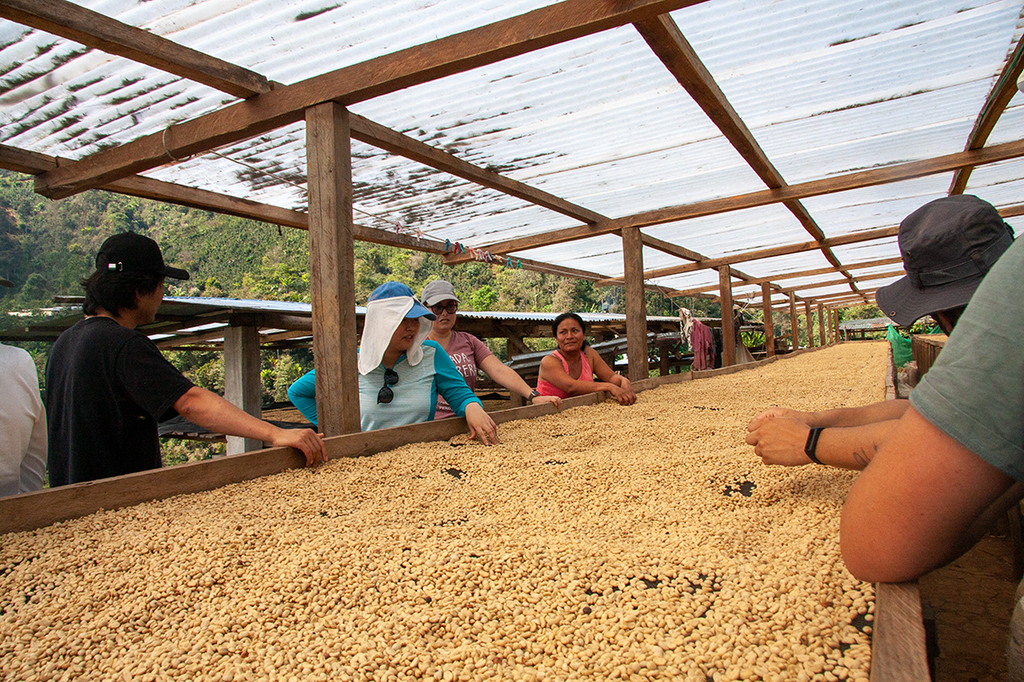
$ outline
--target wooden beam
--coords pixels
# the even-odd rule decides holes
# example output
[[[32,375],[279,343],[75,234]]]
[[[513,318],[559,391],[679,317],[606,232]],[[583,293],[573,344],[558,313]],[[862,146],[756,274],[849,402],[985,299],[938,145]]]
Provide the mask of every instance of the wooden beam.
[[[790,293],[788,299],[790,322],[791,344],[791,350],[795,351],[799,349],[799,339],[798,318],[796,302],[796,298],[794,294]]]
[[[825,321],[825,316],[823,304],[819,302],[818,305],[818,319],[819,329],[820,345],[824,347],[824,346],[828,345],[827,334],[827,329]]]
[[[805,182],[778,189],[765,190],[686,205],[669,207],[603,222],[592,226],[566,228],[547,232],[543,234],[497,242],[483,247],[493,253],[506,253],[567,242],[610,233],[632,227],[645,227],[801,199],[908,180],[952,171],[967,165],[985,165],[1024,156],[1024,139],[1012,142],[916,161]]]
[[[809,283],[805,285],[783,289],[781,292],[787,294],[802,291],[808,291],[816,289],[847,284],[849,280],[843,279],[837,279],[823,282]],[[905,272],[900,270],[859,277],[855,280],[858,282],[904,276]],[[751,294],[745,298],[757,303],[756,294]]]
[[[244,140],[301,120],[307,108],[332,100],[348,105],[497,62],[695,4],[704,0],[566,0],[531,12],[375,58],[267,92],[241,102],[64,165],[37,178],[36,191],[52,198],[61,198],[166,164],[172,157],[181,158]]]
[[[811,305],[810,301],[804,301],[805,313],[805,321],[807,333],[807,347],[810,348],[814,347],[813,324],[813,319]]]
[[[761,284],[767,282],[777,282],[783,280],[833,273],[840,269],[834,266],[786,273],[781,273],[765,277],[753,278],[744,282],[746,284]],[[891,257],[842,266],[846,270],[854,270],[893,264],[902,262],[902,257]],[[678,290],[669,292],[672,297],[692,295],[717,291],[717,285],[708,285],[708,286],[685,290]],[[788,294],[790,290],[784,289],[777,290]]]
[[[1018,92],[1017,83],[1018,79],[1024,71],[1024,36],[1018,42],[1014,52],[1008,60],[981,110],[966,144],[965,151],[983,148],[993,130],[1009,103]],[[956,171],[949,190],[950,195],[964,193],[974,166],[964,166]]]
[[[101,14],[64,0],[0,0],[0,17],[77,42],[85,46],[123,57],[205,85],[240,98],[246,98],[271,91],[271,83],[262,75],[181,45],[148,31],[125,24]]]
[[[109,184],[99,189],[116,193],[171,203],[303,230],[308,229],[308,214],[209,191],[140,176],[132,176]],[[357,240],[431,253],[446,254],[445,243],[437,240],[363,226],[355,225],[354,234]],[[38,175],[58,166],[58,160],[50,156],[22,150],[6,145],[0,145],[0,168],[32,175]]]
[[[767,357],[775,357],[774,336],[774,324],[773,313],[771,303],[771,291],[770,284],[766,282],[762,284],[763,308],[763,312],[765,332],[765,341]]]
[[[0,144],[0,168],[30,175],[35,175],[57,168],[57,159],[51,156],[14,147],[8,145]]]
[[[733,315],[733,307],[730,269],[727,264],[719,268],[721,318],[722,328],[722,366],[727,367],[736,364],[736,352],[735,325]]]
[[[641,233],[641,239],[644,245],[678,257],[695,261],[702,261],[708,259],[704,255]],[[595,282],[596,286],[621,286],[624,280],[620,278],[609,278],[603,277]],[[732,276],[746,283],[750,283],[754,281],[753,277],[739,270],[731,269]],[[646,288],[671,297],[675,295],[671,292],[667,292],[661,287],[651,285]],[[701,291],[716,292],[719,287],[715,286]],[[780,287],[772,285],[774,289],[781,291]]]
[[[648,357],[646,307],[643,273],[643,247],[640,230],[627,230],[622,233],[624,270],[625,274],[625,296],[627,323],[627,341],[628,377],[630,381],[639,381],[648,378]]]
[[[917,581],[897,584],[876,583],[875,616],[872,643],[870,679],[875,682],[928,682],[932,679],[928,667],[926,635],[922,615],[920,595]]]
[[[449,153],[359,116],[352,115],[352,133],[354,138],[393,153],[442,171],[576,219],[584,223],[595,223],[608,218],[551,194],[467,162]]]
[[[309,231],[313,338],[318,426],[321,433],[332,436],[360,431],[355,302],[350,131],[347,111],[340,105],[330,102],[310,108],[306,118],[310,220]]]
[[[821,243],[811,241],[757,250],[675,266],[645,272],[644,276],[648,279],[662,277],[705,269],[716,269],[724,265],[733,265],[739,263],[820,249]],[[834,246],[857,243],[896,236],[900,227],[894,226],[825,239],[825,245]],[[617,285],[619,280],[613,278],[597,282],[598,286]]]
[[[813,297],[814,302],[825,301],[835,304],[837,301],[846,299],[855,300],[859,299],[868,301],[869,303],[874,304],[873,295],[878,289],[872,289],[856,292],[843,292]]]
[[[772,189],[787,187],[786,181],[767,156],[692,47],[668,14],[635,23],[637,29],[651,48],[677,80],[767,186]],[[813,238],[819,242],[826,237],[804,206],[797,199],[783,202]],[[830,249],[822,247],[822,252],[828,261],[839,268],[840,263]]]
[[[658,239],[646,234],[641,233],[643,245],[683,259],[694,261],[704,260],[706,257],[698,253],[663,240]]]
[[[224,396],[226,400],[256,418],[260,418],[262,401],[261,378],[260,340],[255,326],[232,326],[224,331]],[[226,455],[233,455],[263,449],[263,441],[227,435]]]

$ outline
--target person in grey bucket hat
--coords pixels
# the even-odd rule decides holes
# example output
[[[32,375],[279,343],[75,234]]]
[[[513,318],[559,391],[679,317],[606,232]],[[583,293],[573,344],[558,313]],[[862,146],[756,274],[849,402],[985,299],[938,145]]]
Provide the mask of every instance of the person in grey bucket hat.
[[[929,313],[946,333],[950,334],[977,288],[989,270],[1013,242],[1013,229],[1003,221],[995,207],[975,196],[954,195],[929,202],[906,217],[900,225],[898,240],[907,276],[877,291],[876,299],[881,310],[900,326],[908,326]],[[750,420],[746,441],[766,465],[796,466],[817,463],[858,470],[864,469],[890,435],[909,406],[908,400],[891,400],[859,407],[809,412],[779,407],[768,408]]]
[[[948,335],[987,272],[1014,240],[1014,230],[1003,221],[995,207],[975,196],[955,195],[932,201],[913,212],[901,223],[898,240],[907,276],[875,292],[879,309],[900,326],[908,327],[925,315],[931,314]]]

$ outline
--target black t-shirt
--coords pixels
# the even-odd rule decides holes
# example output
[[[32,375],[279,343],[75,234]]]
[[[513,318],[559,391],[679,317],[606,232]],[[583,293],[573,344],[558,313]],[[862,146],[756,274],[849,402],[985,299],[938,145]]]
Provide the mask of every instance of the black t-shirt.
[[[60,336],[50,352],[47,367],[48,466],[50,486],[56,486],[126,474],[161,467],[157,423],[175,415],[172,405],[194,385],[169,363],[146,336],[105,317],[90,317],[79,322]]]

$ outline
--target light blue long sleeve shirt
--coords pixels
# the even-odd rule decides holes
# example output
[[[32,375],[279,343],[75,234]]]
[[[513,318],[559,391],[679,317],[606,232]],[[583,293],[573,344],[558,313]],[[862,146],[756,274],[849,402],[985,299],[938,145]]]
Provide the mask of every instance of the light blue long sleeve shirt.
[[[380,365],[368,374],[359,376],[359,389],[362,432],[433,420],[439,393],[449,403],[458,416],[464,416],[466,406],[473,401],[482,405],[456,368],[448,355],[436,342],[428,340],[423,342],[423,360],[415,366],[410,366],[403,352],[393,369],[399,374],[399,382],[391,387],[395,397],[391,403],[377,403],[377,396],[384,383],[384,365]],[[302,377],[289,387],[288,396],[297,409],[313,424],[317,423],[314,369]]]

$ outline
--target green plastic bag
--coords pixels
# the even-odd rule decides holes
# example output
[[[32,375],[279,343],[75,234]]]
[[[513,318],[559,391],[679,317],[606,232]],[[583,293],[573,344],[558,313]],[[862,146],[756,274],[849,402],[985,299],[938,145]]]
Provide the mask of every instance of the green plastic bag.
[[[912,360],[912,343],[910,339],[902,336],[894,326],[890,325],[887,330],[887,339],[891,346],[894,362],[897,368],[902,367]]]

